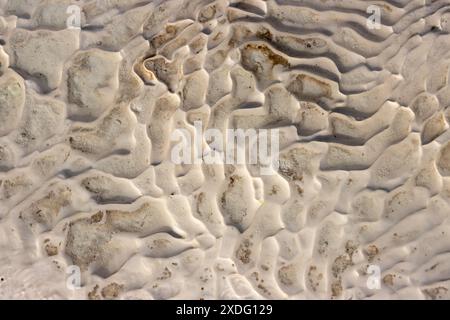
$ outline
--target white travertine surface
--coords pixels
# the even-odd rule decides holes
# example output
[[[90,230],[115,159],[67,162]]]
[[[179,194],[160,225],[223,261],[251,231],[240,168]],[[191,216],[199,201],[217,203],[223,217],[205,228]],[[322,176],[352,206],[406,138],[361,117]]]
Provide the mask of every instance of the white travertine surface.
[[[0,0],[0,299],[450,299],[450,82],[450,0],[153,0]],[[228,129],[279,129],[279,166],[271,175],[261,174],[257,164],[174,163],[172,132],[182,128],[194,133],[201,146],[211,146],[211,138],[196,131],[195,123],[223,134]]]

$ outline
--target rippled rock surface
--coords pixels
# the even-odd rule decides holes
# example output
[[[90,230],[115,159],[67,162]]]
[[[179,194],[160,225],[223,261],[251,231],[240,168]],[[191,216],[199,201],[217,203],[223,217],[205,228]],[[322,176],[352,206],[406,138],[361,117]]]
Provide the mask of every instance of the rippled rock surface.
[[[395,0],[370,2],[359,0],[79,0],[0,0],[0,298],[155,299],[358,299],[371,298],[450,299],[450,0]],[[173,158],[173,132],[182,129],[193,133],[200,145],[218,151],[224,146],[202,132],[226,133],[228,129],[267,129],[279,131],[279,164],[271,174],[261,174],[258,163],[177,163]]]

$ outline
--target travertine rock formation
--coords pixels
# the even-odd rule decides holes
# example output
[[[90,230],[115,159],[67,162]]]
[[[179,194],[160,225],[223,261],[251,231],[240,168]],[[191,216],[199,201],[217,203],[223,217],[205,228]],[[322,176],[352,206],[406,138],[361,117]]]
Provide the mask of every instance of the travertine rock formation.
[[[177,298],[200,299],[350,299],[379,298],[450,299],[450,83],[450,0],[395,0],[379,1],[345,0],[0,0],[0,277],[0,298],[163,299]],[[199,121],[202,129],[225,134],[228,129],[279,129],[279,165],[271,175],[261,174],[257,164],[206,163],[178,164],[172,160],[174,130],[184,129],[196,136],[200,145],[211,151],[223,151],[225,145],[195,130]]]

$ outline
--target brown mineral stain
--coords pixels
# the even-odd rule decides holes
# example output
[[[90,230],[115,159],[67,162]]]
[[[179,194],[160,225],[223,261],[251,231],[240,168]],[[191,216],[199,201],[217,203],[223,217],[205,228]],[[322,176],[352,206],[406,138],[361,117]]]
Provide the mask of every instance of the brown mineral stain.
[[[90,218],[90,222],[93,223],[97,223],[101,221],[103,217],[103,212],[99,211],[97,213],[93,214]]]
[[[383,277],[383,283],[387,285],[392,286],[394,285],[394,281],[395,275],[391,274],[387,274],[387,275]]]
[[[95,285],[93,289],[93,290],[88,293],[88,299],[91,300],[100,300],[101,298],[99,294],[98,293],[99,285]]]
[[[270,60],[273,66],[277,65],[281,65],[287,67],[291,66],[290,65],[287,59],[273,52],[267,45],[263,44],[248,44],[244,47],[243,51],[246,53],[250,53],[255,51],[259,51],[261,53],[269,60]],[[244,62],[247,66],[253,64],[249,61]],[[257,68],[256,66],[251,68],[253,69]],[[256,71],[258,70],[254,70],[252,71]]]
[[[102,289],[101,294],[103,298],[108,299],[114,299],[118,297],[123,289],[123,285],[120,285],[114,282],[110,284],[109,284]]]
[[[48,256],[54,256],[58,254],[58,247],[52,244],[48,243],[45,246],[45,250]]]
[[[252,246],[252,242],[248,239],[244,239],[241,243],[236,252],[236,256],[243,264],[247,264],[250,263],[251,259],[250,260],[251,252],[250,247]]]
[[[371,262],[373,261],[375,257],[379,254],[379,250],[377,246],[373,245],[369,245],[365,251],[368,258],[368,261]]]
[[[273,37],[273,35],[270,31],[269,29],[265,28],[261,28],[256,34],[257,37],[263,40],[270,41],[272,41]]]
[[[342,284],[340,279],[336,280],[331,284],[332,297],[334,298],[338,297],[342,295],[343,287],[342,289]]]

